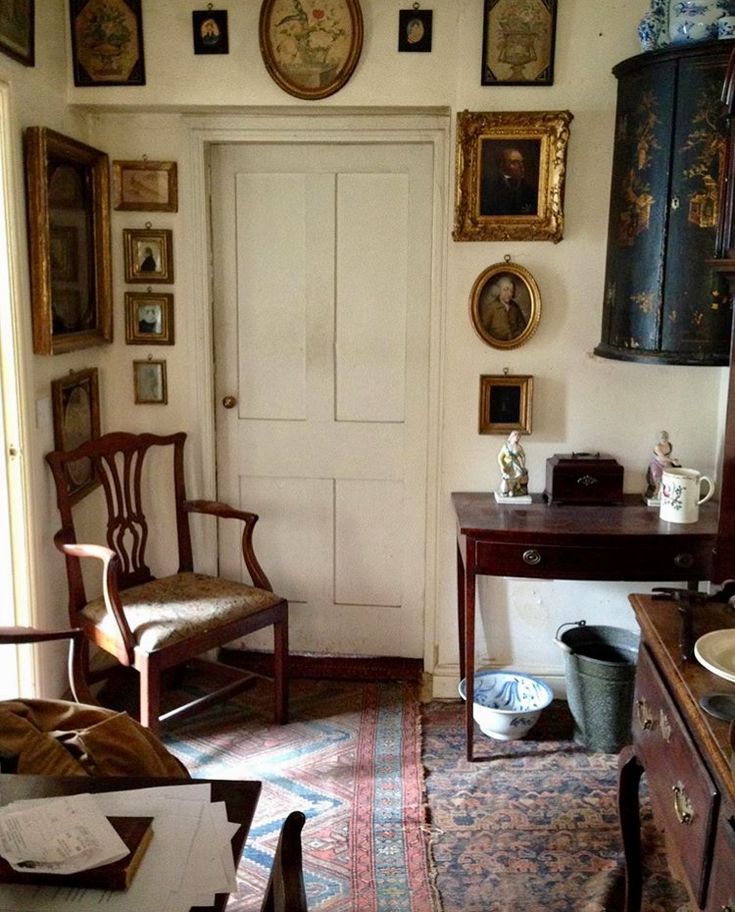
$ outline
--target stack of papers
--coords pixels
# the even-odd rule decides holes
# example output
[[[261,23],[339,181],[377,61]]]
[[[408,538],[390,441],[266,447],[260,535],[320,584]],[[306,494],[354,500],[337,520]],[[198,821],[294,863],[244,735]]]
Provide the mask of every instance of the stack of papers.
[[[94,798],[100,813],[106,817],[145,816],[153,817],[154,836],[129,889],[123,892],[79,888],[6,884],[0,885],[0,912],[99,912],[101,905],[110,912],[154,909],[158,912],[189,912],[190,906],[212,906],[216,893],[236,890],[235,868],[230,841],[239,825],[228,821],[224,802],[212,803],[209,782],[122,791],[95,793]],[[46,798],[13,803],[10,813],[35,807],[43,812],[60,799]],[[72,802],[89,797],[82,795],[63,799]],[[46,837],[50,842],[52,833],[46,825]],[[0,816],[9,812],[1,808]]]

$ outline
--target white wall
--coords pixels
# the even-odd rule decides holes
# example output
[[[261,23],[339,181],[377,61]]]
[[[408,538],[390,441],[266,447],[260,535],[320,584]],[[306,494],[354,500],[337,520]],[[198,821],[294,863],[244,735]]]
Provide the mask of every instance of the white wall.
[[[134,406],[130,363],[139,353],[124,344],[121,229],[144,226],[148,213],[113,213],[113,263],[115,283],[115,344],[49,359],[28,355],[33,395],[43,405],[50,380],[73,367],[100,367],[103,430],[121,426],[191,430],[198,469],[191,479],[192,494],[212,496],[205,470],[196,384],[211,362],[187,316],[200,308],[201,266],[191,254],[201,247],[191,235],[199,202],[186,197],[192,181],[187,111],[237,117],[247,111],[414,108],[449,108],[453,124],[458,110],[570,110],[572,114],[563,242],[454,243],[446,231],[442,314],[436,348],[441,357],[440,426],[436,526],[429,529],[436,566],[428,587],[429,630],[436,626],[437,661],[430,642],[426,658],[439,695],[455,693],[457,668],[454,522],[448,497],[452,490],[491,490],[497,483],[495,459],[502,438],[477,435],[479,375],[504,370],[535,377],[533,434],[525,439],[532,491],[543,490],[546,459],[556,453],[593,449],[613,453],[625,467],[626,491],[641,491],[650,449],[662,427],[670,431],[678,457],[710,474],[716,471],[725,369],[646,366],[600,359],[591,354],[600,334],[616,83],[610,68],[639,50],[635,29],[648,0],[619,0],[614,10],[597,0],[565,0],[560,4],[553,87],[480,87],[482,0],[435,0],[432,54],[400,54],[396,52],[398,12],[405,0],[362,0],[366,36],[361,59],[347,87],[320,103],[302,102],[282,92],[266,73],[258,48],[258,2],[220,2],[217,7],[229,9],[230,55],[194,56],[191,50],[191,10],[202,5],[178,0],[143,2],[147,83],[144,87],[75,88],[68,63],[66,100],[85,116],[89,141],[115,158],[175,159],[179,162],[180,211],[151,217],[154,226],[175,229],[176,346],[168,350],[169,406]],[[592,584],[485,579],[481,587],[481,610],[487,637],[480,659],[561,678],[563,664],[551,641],[557,624],[579,618],[627,625],[633,621],[625,595],[642,584]],[[541,290],[543,319],[527,345],[504,353],[487,347],[475,334],[469,317],[468,296],[476,275],[508,254],[533,274]],[[45,0],[39,22],[38,68],[34,73],[11,63],[20,105],[30,104],[19,121],[80,130],[59,111],[58,83],[65,2]],[[40,459],[53,442],[44,422],[34,433],[36,495],[42,500],[51,490]],[[39,521],[38,558],[60,574],[62,565],[47,544],[54,517]],[[44,608],[63,609],[63,596],[42,586]],[[452,177],[446,174],[446,225],[452,226]]]

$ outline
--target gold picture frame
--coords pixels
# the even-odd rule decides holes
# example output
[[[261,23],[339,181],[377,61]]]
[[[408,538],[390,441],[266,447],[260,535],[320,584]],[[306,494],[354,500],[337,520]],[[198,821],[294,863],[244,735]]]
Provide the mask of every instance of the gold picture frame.
[[[177,170],[177,162],[150,161],[146,159],[138,161],[112,160],[113,206],[115,210],[173,212],[178,211]]]
[[[517,430],[527,434],[532,432],[532,411],[533,377],[529,375],[517,375],[481,375],[480,380],[479,413],[479,435],[500,434],[507,435],[510,431]]]
[[[125,277],[125,281],[131,283],[157,283],[170,284],[174,281],[173,236],[171,229],[157,229],[147,228],[145,229],[123,229]]]
[[[301,99],[314,100],[332,95],[346,84],[358,63],[363,43],[363,19],[359,0],[332,0],[328,5],[318,0],[263,0],[260,11],[259,26],[260,49],[266,69],[277,84],[286,92]]]
[[[74,85],[81,86],[146,85],[141,0],[70,0],[69,7],[72,48]]]
[[[13,4],[5,2],[0,4],[0,51],[26,66],[35,66],[35,19],[34,0],[17,0]]]
[[[167,373],[165,360],[155,360],[150,358],[146,360],[133,360],[134,392],[134,400],[136,404],[167,404]]]
[[[105,153],[44,127],[29,127],[24,134],[24,142],[34,353],[47,356],[113,341],[110,233],[109,161]]]
[[[473,285],[469,301],[471,319],[476,332],[485,343],[497,349],[510,349],[518,347],[527,342],[537,329],[541,313],[541,297],[537,283],[528,270],[506,259],[487,268],[478,276]]]
[[[466,110],[457,114],[455,213],[453,236],[455,241],[544,240],[558,242],[563,238],[564,220],[563,210],[567,148],[573,115],[568,111],[532,112],[471,112]]]
[[[125,292],[126,344],[169,345],[174,344],[174,328],[173,293],[145,293]]]
[[[51,391],[55,449],[65,451],[74,449],[86,442],[100,436],[98,371],[95,367],[71,373],[51,382]],[[67,485],[73,502],[80,500],[100,484],[92,462],[88,459],[79,459],[66,465]]]

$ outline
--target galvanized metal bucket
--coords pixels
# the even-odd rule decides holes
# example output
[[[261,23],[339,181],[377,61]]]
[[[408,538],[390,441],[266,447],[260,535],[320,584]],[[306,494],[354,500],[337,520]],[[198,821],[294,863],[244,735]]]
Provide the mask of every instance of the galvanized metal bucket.
[[[559,625],[554,640],[565,653],[565,668],[568,704],[574,720],[574,740],[592,750],[615,753],[631,741],[631,727],[635,680],[640,635],[632,631],[611,626],[591,626],[582,621]],[[564,627],[570,628],[561,633]]]

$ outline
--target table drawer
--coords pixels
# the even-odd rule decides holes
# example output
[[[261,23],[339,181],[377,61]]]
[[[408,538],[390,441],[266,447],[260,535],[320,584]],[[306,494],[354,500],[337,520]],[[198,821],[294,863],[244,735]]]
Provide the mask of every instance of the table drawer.
[[[666,829],[693,894],[699,904],[703,908],[709,873],[708,859],[713,840],[719,793],[645,646],[640,650],[637,674],[633,720],[633,737],[636,750],[644,766],[656,815]]]
[[[715,840],[714,853],[707,904],[707,912],[735,912],[735,807],[729,804],[722,807]]]
[[[477,541],[476,546],[476,572],[504,576],[557,579],[632,580],[670,580],[709,579],[712,563],[712,545],[691,539],[662,538],[638,540],[633,537],[624,544],[596,544],[589,546],[580,545],[546,544],[533,540],[514,542]]]

